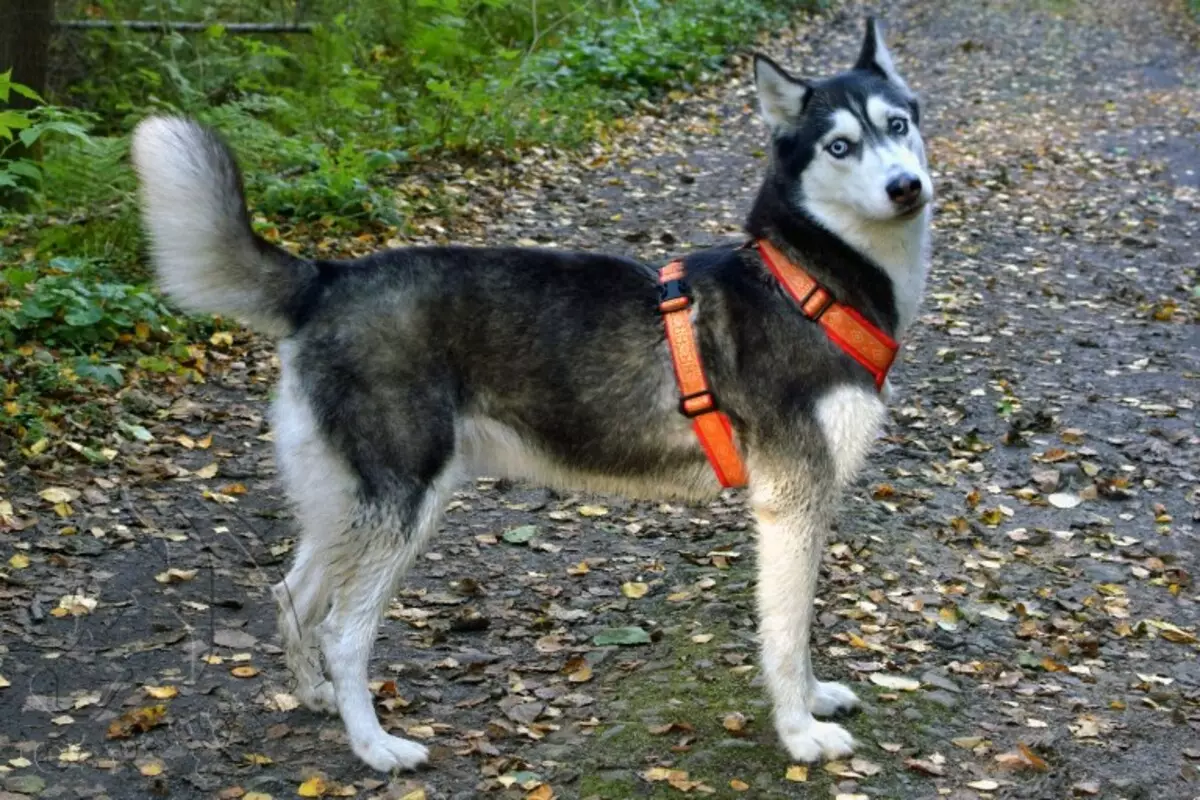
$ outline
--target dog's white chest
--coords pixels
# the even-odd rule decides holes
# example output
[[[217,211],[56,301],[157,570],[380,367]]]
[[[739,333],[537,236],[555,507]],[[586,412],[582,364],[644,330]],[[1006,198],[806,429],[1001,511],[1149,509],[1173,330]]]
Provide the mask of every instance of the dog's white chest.
[[[861,467],[867,453],[879,430],[885,415],[885,406],[878,394],[858,386],[845,385],[836,388],[823,395],[816,404],[815,417],[824,436],[839,486],[850,482]]]

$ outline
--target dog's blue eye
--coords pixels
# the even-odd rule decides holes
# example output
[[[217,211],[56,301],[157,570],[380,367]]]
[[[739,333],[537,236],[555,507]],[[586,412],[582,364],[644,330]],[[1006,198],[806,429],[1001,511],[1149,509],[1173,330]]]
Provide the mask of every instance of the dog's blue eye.
[[[829,153],[836,158],[843,158],[850,152],[851,146],[848,140],[843,138],[839,138],[832,141],[826,148]]]
[[[890,129],[892,133],[899,136],[906,135],[908,132],[908,121],[903,118],[895,117],[890,120]]]

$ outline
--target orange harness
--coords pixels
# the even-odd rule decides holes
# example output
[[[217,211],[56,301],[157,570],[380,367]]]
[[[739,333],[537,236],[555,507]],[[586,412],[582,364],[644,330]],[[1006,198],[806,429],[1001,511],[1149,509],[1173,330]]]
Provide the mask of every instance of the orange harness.
[[[728,417],[720,411],[706,378],[689,311],[692,302],[684,282],[685,270],[682,261],[673,261],[659,270],[660,300],[658,308],[664,319],[667,340],[681,397],[679,411],[692,421],[693,429],[722,487],[741,487],[747,484],[747,470],[736,446]],[[751,245],[757,247],[766,265],[807,318],[818,323],[833,342],[872,374],[877,390],[881,388],[898,350],[897,343],[853,309],[834,300],[832,294],[801,268],[791,262],[767,240],[759,240]]]

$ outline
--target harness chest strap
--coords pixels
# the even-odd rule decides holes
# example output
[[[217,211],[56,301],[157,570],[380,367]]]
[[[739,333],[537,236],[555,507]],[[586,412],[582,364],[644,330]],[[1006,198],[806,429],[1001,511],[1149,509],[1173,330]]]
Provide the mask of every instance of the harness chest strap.
[[[682,262],[674,261],[662,268],[659,273],[660,295],[659,310],[663,317],[668,345],[680,394],[680,412],[691,419],[693,429],[722,487],[741,487],[747,484],[746,470],[736,446],[728,417],[717,409],[716,401],[708,385],[689,312],[691,302],[683,283],[685,272]]]

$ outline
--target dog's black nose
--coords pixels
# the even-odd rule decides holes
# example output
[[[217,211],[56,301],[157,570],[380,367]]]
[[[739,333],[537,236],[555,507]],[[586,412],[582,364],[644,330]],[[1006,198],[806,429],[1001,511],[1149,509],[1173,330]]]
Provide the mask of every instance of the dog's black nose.
[[[889,197],[896,205],[904,207],[914,205],[920,197],[922,189],[921,181],[918,176],[910,174],[903,174],[892,179],[885,187]]]

